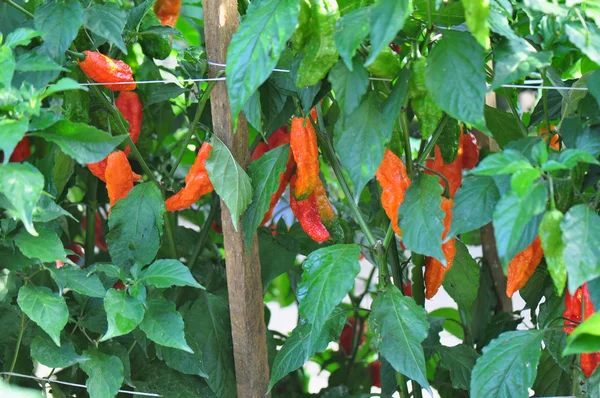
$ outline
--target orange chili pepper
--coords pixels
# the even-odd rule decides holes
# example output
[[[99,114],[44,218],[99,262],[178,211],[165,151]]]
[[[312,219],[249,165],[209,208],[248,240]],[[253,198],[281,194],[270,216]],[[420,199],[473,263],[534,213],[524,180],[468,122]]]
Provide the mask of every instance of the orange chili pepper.
[[[463,154],[460,145],[456,159],[451,164],[444,164],[440,149],[437,144],[435,147],[435,153],[434,160],[429,160],[426,162],[426,166],[431,169],[445,176],[448,181],[449,187],[449,195],[452,199],[462,183]],[[440,184],[445,188],[445,184],[442,178],[440,178]],[[432,172],[426,171],[427,174],[434,175]]]
[[[106,178],[106,185],[111,207],[114,206],[117,201],[126,197],[133,187],[133,172],[126,155],[121,151],[115,151],[108,156],[105,176]]]
[[[129,124],[129,134],[131,139],[135,144],[138,140],[141,132],[143,113],[143,107],[139,97],[135,92],[121,92],[115,102],[115,104],[125,119]],[[127,146],[124,152],[128,156],[131,150],[130,146]]]
[[[550,142],[550,147],[556,150],[560,150],[559,138],[559,134],[557,134],[555,128],[557,127],[553,125],[550,126],[552,132],[556,133],[554,134],[550,133],[546,124],[544,124],[541,128],[539,134],[547,142],[549,138],[550,134],[551,135]]]
[[[185,186],[178,192],[165,201],[166,211],[172,211],[181,210],[189,207],[204,195],[213,191],[214,188],[209,178],[205,165],[206,161],[213,147],[206,141],[200,149],[197,155],[194,163],[190,169],[185,179]]]
[[[297,200],[294,195],[290,195],[290,206],[294,214],[300,223],[302,228],[311,238],[317,242],[324,242],[330,239],[330,234],[325,226],[323,225],[319,211],[316,196],[313,192],[306,200]],[[296,189],[297,174],[291,177],[290,185],[292,190]]]
[[[411,181],[407,174],[405,166],[401,159],[387,148],[384,153],[384,157],[376,173],[376,178],[382,187],[381,202],[384,209],[388,217],[392,223],[392,227],[396,234],[402,235],[398,223],[398,210],[404,199],[405,193],[411,183]]]
[[[318,156],[318,149],[316,132],[309,118],[292,117],[290,144],[294,159],[297,165],[297,182],[296,187],[292,193],[298,201],[308,198],[313,191],[316,185],[320,168]]]
[[[136,86],[131,68],[122,61],[113,59],[98,52],[84,51],[86,57],[84,61],[78,61],[81,70],[90,78],[96,82],[101,83],[107,88],[113,91],[129,91],[134,90]],[[131,84],[109,84],[112,83],[125,83],[128,82]]]
[[[424,277],[426,290],[425,295],[426,299],[431,299],[438,291],[443,282],[445,274],[451,269],[456,252],[455,242],[455,238],[454,238],[442,244],[442,250],[447,263],[445,267],[440,261],[432,257],[426,257],[425,273]],[[444,239],[449,231],[452,219],[452,209],[453,203],[451,199],[442,198],[441,208],[445,212],[444,223],[444,230],[441,238]]]
[[[95,163],[87,164],[88,169],[97,177],[104,182],[106,182],[106,178],[105,178],[107,166],[107,161],[108,157],[100,161]],[[139,180],[143,177],[141,175],[137,174],[132,171],[132,177],[134,182]]]
[[[507,296],[510,297],[518,290],[522,288],[533,274],[535,270],[541,261],[543,254],[539,237],[536,237],[532,244],[515,256],[508,265],[508,278],[506,292]]]
[[[161,22],[162,25],[174,27],[178,19],[181,6],[181,0],[158,0],[154,6],[154,12]]]

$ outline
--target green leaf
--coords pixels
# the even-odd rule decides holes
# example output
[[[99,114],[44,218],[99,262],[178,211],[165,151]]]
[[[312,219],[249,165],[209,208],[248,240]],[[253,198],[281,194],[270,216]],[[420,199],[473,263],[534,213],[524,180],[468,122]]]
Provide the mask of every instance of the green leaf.
[[[439,346],[438,351],[440,358],[440,365],[441,367],[450,371],[451,378],[453,387],[458,389],[469,390],[472,370],[479,356],[475,350],[470,346],[462,344],[453,347]]]
[[[42,396],[40,391],[37,389],[25,388],[17,386],[13,384],[9,384],[3,380],[0,380],[0,396],[6,397],[17,398],[39,398]]]
[[[587,90],[580,90],[587,88],[587,80],[590,74],[586,74],[572,84],[573,90],[566,90],[568,93],[568,97],[564,98],[562,102],[561,119],[565,119],[572,114],[577,111],[579,104],[587,95]]]
[[[546,397],[555,396],[553,397],[564,396],[568,396],[572,393],[571,389],[573,385],[571,375],[561,368],[549,353],[549,352],[546,348],[542,353],[535,381],[532,387],[535,393],[535,396]]]
[[[486,90],[485,81],[483,48],[478,44],[472,36],[465,32],[445,30],[442,38],[434,47],[428,57],[426,72],[426,86],[438,106],[455,119],[471,124],[483,132],[487,132],[484,115],[484,107]]]
[[[600,70],[596,70],[589,76],[588,81],[588,89],[589,91],[600,105]]]
[[[0,129],[2,132],[2,139],[0,142],[0,150],[2,150],[4,154],[3,164],[8,164],[10,158],[16,146],[23,138],[28,129],[29,123],[27,117],[19,120],[9,119],[0,119]],[[4,64],[2,68],[5,68]]]
[[[192,349],[188,345],[185,339],[184,332],[184,323],[182,318],[175,308],[175,304],[160,297],[148,300],[147,307],[144,317],[140,325],[140,329],[145,332],[146,336],[151,340],[158,344],[165,346],[183,350],[188,352],[193,353]]]
[[[511,114],[495,108],[486,105],[484,109],[484,114],[486,121],[486,123],[492,135],[502,149],[509,143],[523,137],[523,133],[521,129],[520,122]]]
[[[31,135],[38,136],[48,141],[56,143],[61,149],[65,153],[72,157],[80,164],[85,164],[97,162],[103,159],[110,153],[127,137],[124,135],[114,137],[107,133],[92,126],[82,123],[74,123],[67,120],[62,120],[54,124],[44,131],[32,133]]]
[[[94,349],[89,349],[82,353],[90,359],[80,364],[80,367],[88,376],[86,383],[87,390],[91,398],[103,398],[116,396],[124,380],[124,367],[122,361],[116,356],[104,354]]]
[[[38,202],[43,190],[44,184],[44,177],[35,167],[28,163],[19,164],[13,163],[0,167],[0,201],[5,209],[9,212],[11,216],[22,221],[27,231],[34,236],[38,235],[32,223],[32,214]]]
[[[398,211],[399,221],[399,227],[403,234],[402,239],[406,248],[417,253],[436,258],[445,265],[446,260],[441,248],[444,226],[443,222],[445,214],[441,207],[442,199],[441,195],[443,190],[439,183],[439,177],[430,175],[420,174],[417,179],[412,181],[411,185],[405,193],[405,198]]]
[[[142,271],[139,277],[139,281],[148,285],[152,285],[159,288],[168,288],[172,286],[189,286],[197,288],[203,288],[194,278],[188,268],[178,260],[170,259],[160,259],[162,260],[157,260],[146,269]]]
[[[78,0],[66,0],[60,1],[56,0],[52,0],[44,3],[35,9],[34,25],[37,30],[43,32],[44,45],[47,47],[51,56],[56,59],[62,56],[76,37],[83,21],[83,15],[84,11]]]
[[[251,163],[248,168],[248,174],[252,182],[252,186],[254,190],[252,201],[242,216],[242,227],[247,248],[250,248],[252,244],[252,238],[270,207],[272,196],[279,188],[281,174],[285,171],[290,152],[290,145],[284,145],[269,151],[259,158]]]
[[[344,63],[340,60],[334,65],[329,74],[328,79],[331,84],[343,114],[349,115],[357,109],[360,104],[363,97],[367,90],[369,82],[367,72],[362,65],[361,57],[354,57],[352,69],[347,68]]]
[[[172,83],[157,85],[149,90],[149,99],[144,104],[144,108],[152,104],[158,103],[172,99],[180,96],[180,95],[189,91],[183,88],[176,84]]]
[[[600,313],[594,313],[594,314],[578,326],[574,330],[567,338],[567,344],[563,352],[563,356],[582,353],[594,353],[600,351]]]
[[[108,324],[108,329],[100,341],[105,341],[111,338],[127,334],[134,330],[142,321],[144,317],[145,311],[143,304],[140,300],[132,297],[124,290],[109,289],[104,298],[104,308],[106,313]]]
[[[39,229],[39,236],[34,236],[24,230],[18,233],[14,238],[15,243],[24,255],[30,258],[36,258],[43,262],[53,262],[56,260],[61,260],[66,261],[66,255],[61,240],[55,231],[44,227]]]
[[[483,355],[477,360],[471,376],[471,394],[475,397],[495,397],[502,398],[525,397],[529,396],[528,388],[532,386],[536,376],[537,367],[541,354],[541,342],[544,335],[544,330],[529,330],[525,331],[514,331],[502,333],[497,339],[491,341],[489,345],[483,348]]]
[[[56,346],[49,336],[42,332],[38,332],[37,336],[31,341],[30,352],[31,357],[47,367],[54,368],[66,368],[83,361],[87,360],[87,358],[79,355],[76,352],[73,343],[69,340],[65,340],[60,347]]]
[[[13,49],[18,46],[28,46],[32,39],[42,36],[43,33],[26,27],[22,27],[15,30],[10,33],[6,36],[5,45]]]
[[[383,113],[385,118],[385,122],[391,127],[388,128],[392,129],[394,124],[399,116],[405,101],[408,92],[409,80],[412,71],[408,68],[403,68],[398,76],[390,94],[384,105]]]
[[[51,85],[49,85],[42,96],[42,100],[43,99],[57,92],[73,90],[79,90],[88,91],[88,88],[79,84],[78,82],[70,78],[64,77],[66,78],[62,78],[55,83]]]
[[[456,252],[452,268],[449,269],[444,278],[443,286],[446,291],[457,303],[459,308],[469,312],[477,296],[480,274],[480,269],[477,263],[472,257],[467,248],[462,242],[455,240]]]
[[[563,220],[560,225],[563,241],[565,245],[563,254],[569,276],[568,281],[568,287],[570,292],[574,292],[580,286],[587,281],[594,279],[600,275],[600,216],[594,212],[586,204],[579,204],[570,208],[565,215]]]
[[[505,39],[500,42],[494,50],[494,79],[491,86],[492,90],[499,88],[502,84],[515,82],[526,76],[551,64],[552,52],[548,51],[541,52],[537,52],[535,48],[524,39],[519,38],[518,40],[511,40]]]
[[[148,264],[154,259],[160,246],[160,238],[163,226],[163,216],[165,208],[160,189],[154,184],[149,182],[135,186],[126,197],[120,200],[112,207],[109,219],[109,232],[106,239],[112,260],[118,266],[132,265],[136,261],[142,264]]]
[[[231,215],[232,222],[235,230],[237,231],[240,216],[248,207],[252,200],[253,194],[253,190],[250,178],[237,162],[229,150],[221,140],[214,135],[211,141],[212,149],[206,163],[207,172],[216,192],[226,205]]]
[[[259,250],[259,254],[261,266],[261,276],[263,292],[266,292],[270,284],[275,278],[291,269],[294,265],[297,253],[294,249],[283,244],[277,237],[272,235],[272,231],[259,230],[258,234]]]
[[[527,234],[525,232],[526,227],[535,216],[545,211],[548,196],[545,183],[536,183],[525,193],[520,196],[511,190],[504,196],[499,201],[494,212],[493,221],[494,230],[498,254],[503,265],[504,270],[513,257],[530,245],[534,238],[526,239]],[[537,235],[537,225],[536,230],[534,235]]]
[[[567,170],[574,168],[579,163],[586,163],[599,165],[600,164],[596,158],[595,158],[588,152],[577,149],[565,149],[557,153],[551,153],[547,162],[542,165],[542,170],[546,171]]]
[[[541,175],[541,171],[537,168],[530,169],[524,169],[516,171],[511,177],[511,187],[512,191],[519,195],[522,195],[527,193],[532,184],[539,180]]]
[[[465,12],[466,23],[473,36],[482,47],[489,50],[490,44],[489,36],[490,28],[488,21],[488,16],[490,12],[490,2],[486,0],[462,0],[462,2]]]
[[[77,221],[73,215],[64,209],[50,198],[50,196],[42,195],[35,208],[32,214],[34,222],[46,222],[54,220],[62,216],[68,217],[76,221]]]
[[[53,278],[61,288],[67,288],[81,294],[91,297],[103,298],[105,296],[106,292],[98,276],[94,274],[90,274],[79,267],[65,264],[64,266],[59,269],[52,269],[51,272]]]
[[[297,289],[298,311],[300,317],[312,325],[314,330],[319,331],[327,321],[329,316],[354,285],[354,280],[360,271],[359,259],[360,253],[359,246],[352,244],[340,244],[319,249],[311,253],[305,260],[302,265],[303,270],[301,282]]]
[[[584,26],[579,22],[573,22],[565,24],[565,32],[570,42],[574,44],[577,47],[595,63],[600,65],[600,30],[593,24],[587,24]]]
[[[10,89],[11,84],[14,74],[16,62],[12,50],[7,46],[0,46],[0,61],[3,67],[0,71],[0,85]],[[15,95],[15,101],[18,99]]]
[[[209,388],[204,380],[198,377],[183,374],[177,371],[171,369],[162,363],[156,361],[148,364],[143,373],[144,381],[140,381],[136,380],[135,384],[138,391],[151,391],[155,393],[160,394],[164,397],[189,397],[216,398],[215,393]]]
[[[237,128],[238,115],[244,105],[259,87],[269,77],[288,41],[291,37],[298,22],[299,5],[297,0],[265,0],[258,2],[251,2],[238,30],[233,36],[227,52],[226,79],[231,108],[234,132]],[[233,223],[237,225],[237,220]]]
[[[228,306],[226,299],[201,291],[199,298],[194,303],[186,314],[185,320],[188,339],[196,349],[202,353],[202,365],[208,376],[207,382],[213,391],[220,397],[236,397],[235,373],[233,355],[233,348]]]
[[[330,342],[339,338],[341,332],[346,319],[346,312],[340,309],[336,309],[331,315],[320,332],[314,329],[311,324],[306,323],[298,325],[287,339],[275,358],[271,371],[271,376],[268,390],[270,391],[276,383],[289,373],[299,368],[311,358],[316,353],[325,350]]]
[[[372,90],[353,113],[344,116],[336,123],[334,137],[335,149],[353,184],[356,198],[358,198],[365,185],[373,178],[383,158],[386,143],[390,140],[392,132],[391,127],[381,123],[384,119],[381,106],[376,93]],[[375,130],[373,126],[379,126]]]
[[[174,369],[184,374],[199,376],[204,378],[208,378],[208,376],[204,371],[200,352],[196,352],[193,354],[177,349],[157,345],[158,350],[157,355],[172,369]]]
[[[15,70],[23,72],[57,71],[68,71],[43,52],[39,52],[35,49],[20,56],[16,60]]]
[[[68,309],[64,299],[57,293],[55,293],[46,287],[37,287],[30,284],[20,287],[18,295],[17,302],[22,311],[34,322],[44,330],[50,337],[55,344],[60,347],[60,334],[67,323],[68,319]]]
[[[506,149],[506,150],[492,154],[484,158],[471,172],[476,175],[487,176],[493,176],[505,174],[513,174],[518,171],[522,170],[533,169],[533,167],[524,155],[513,149]]]
[[[371,65],[379,53],[393,41],[397,34],[403,27],[405,22],[413,10],[412,0],[378,0],[371,6],[370,25],[370,53],[365,63],[365,67]]]
[[[336,47],[343,61],[349,70],[353,70],[353,59],[359,46],[367,37],[369,33],[369,19],[370,8],[360,8],[342,16],[337,22],[334,37]]]
[[[127,54],[127,48],[121,36],[126,22],[126,12],[118,5],[110,2],[103,4],[94,4],[90,7],[85,9],[83,17],[83,22],[84,26],[95,34],[107,40],[111,43],[116,45],[124,54]]]
[[[570,117],[563,121],[561,129],[561,137],[568,148],[581,150],[589,153],[595,157],[600,153],[600,140],[599,129],[590,127],[584,127],[581,120],[577,117]]]
[[[372,311],[369,319],[373,328],[374,344],[379,352],[392,366],[398,372],[416,381],[423,387],[429,389],[426,373],[424,353],[421,343],[427,336],[428,324],[425,310],[417,305],[412,298],[404,297],[395,285],[388,285],[383,292],[377,294],[372,304]]]
[[[494,209],[500,197],[497,186],[492,177],[482,176],[467,176],[458,190],[454,199],[454,206],[452,209],[452,222],[448,238],[454,237],[459,234],[475,230],[487,224],[492,221]]]
[[[555,209],[546,212],[539,227],[539,237],[546,261],[548,267],[548,271],[551,276],[557,293],[561,296],[567,280],[567,271],[563,253],[565,245],[562,239],[562,233],[560,225],[565,216],[559,210]]]

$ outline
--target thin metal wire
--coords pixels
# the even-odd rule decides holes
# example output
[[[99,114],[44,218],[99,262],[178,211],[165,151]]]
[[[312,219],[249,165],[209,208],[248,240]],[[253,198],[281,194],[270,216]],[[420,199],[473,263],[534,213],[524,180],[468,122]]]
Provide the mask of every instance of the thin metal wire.
[[[56,380],[52,380],[44,378],[16,373],[12,372],[0,372],[0,375],[5,375],[25,378],[48,382],[48,383],[52,383],[65,385],[87,389],[87,386],[79,384],[67,382]],[[132,391],[124,390],[118,390],[118,392],[133,395],[155,397],[162,397],[162,395],[154,393],[149,393]]]
[[[216,78],[197,78],[165,80],[153,80],[139,81],[135,81],[135,84],[162,84],[175,83],[198,82],[223,81],[227,78],[223,77],[218,77]],[[114,85],[131,84],[131,82],[104,82],[106,83],[98,82],[87,82],[85,83],[78,83],[82,86],[91,86],[110,85]]]

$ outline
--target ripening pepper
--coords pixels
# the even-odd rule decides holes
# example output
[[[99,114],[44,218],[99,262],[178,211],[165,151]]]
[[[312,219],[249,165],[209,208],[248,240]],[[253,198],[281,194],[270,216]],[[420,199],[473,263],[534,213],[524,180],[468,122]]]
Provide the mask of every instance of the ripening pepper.
[[[381,202],[386,214],[391,221],[392,227],[396,234],[402,235],[398,223],[398,210],[404,199],[405,193],[411,183],[411,181],[407,174],[405,166],[401,159],[390,150],[386,149],[384,153],[384,157],[376,173],[376,178],[382,188]]]
[[[290,195],[290,206],[294,214],[300,223],[303,230],[316,242],[324,242],[330,239],[330,234],[326,227],[322,223],[315,194],[313,193],[303,200],[297,200],[294,195]],[[297,175],[293,175],[290,181],[290,186],[293,191],[296,187],[297,179],[298,179]]]
[[[100,161],[95,163],[87,164],[88,169],[92,172],[92,174],[101,180],[101,181],[106,182],[106,177],[107,163],[108,157],[107,157]],[[132,177],[134,182],[140,180],[143,176],[139,175],[132,171]]]
[[[149,28],[156,26],[161,26],[162,24],[156,14],[152,12],[148,12],[141,20],[139,31],[145,33],[140,36],[139,42],[144,54],[152,58],[163,60],[169,56],[171,52],[171,40],[169,35],[163,34],[146,32]]]
[[[83,259],[84,253],[84,248],[78,243],[72,242],[74,243],[69,244],[68,249],[74,252],[74,254],[66,256],[72,262],[77,264],[82,257]],[[64,266],[65,264],[64,262],[60,260],[56,260],[56,268],[58,269]]]
[[[293,196],[298,200],[302,200],[308,198],[312,193],[316,185],[320,168],[318,156],[318,149],[316,132],[309,118],[293,117],[292,120],[290,136],[290,145],[294,160],[297,166],[296,172],[297,180],[295,187],[292,191]]]
[[[181,6],[181,0],[158,0],[154,6],[154,12],[161,22],[162,25],[174,27],[178,19]]]
[[[381,363],[380,361],[376,361],[369,364],[369,368],[371,375],[372,386],[376,387],[381,388]]]
[[[371,74],[376,77],[383,78],[388,78],[392,79],[398,76],[401,70],[401,63],[400,56],[389,47],[385,47],[370,65],[365,69]]]
[[[444,164],[440,149],[437,144],[435,147],[435,155],[433,160],[427,160],[426,165],[429,168],[445,176],[448,181],[449,187],[448,186],[450,198],[453,198],[462,183],[462,167],[463,163],[462,158],[462,152],[460,146],[457,156],[455,160],[449,164]],[[440,185],[445,188],[444,180],[440,177]],[[434,174],[426,170],[426,174]]]
[[[133,73],[130,67],[122,61],[113,59],[98,52],[84,51],[86,58],[82,61],[78,61],[81,70],[90,78],[96,82],[101,83],[107,88],[113,91],[131,91],[135,89],[136,85],[133,77]],[[111,83],[120,83],[118,84],[109,84]]]
[[[563,313],[564,321],[564,325],[563,329],[565,333],[569,334],[573,332],[574,328],[582,321],[582,302],[583,292],[581,287],[577,289],[572,296],[568,290],[565,293],[565,309]]]
[[[586,320],[595,313],[595,310],[589,294],[587,283],[577,289],[573,296],[567,290],[565,297],[565,310],[563,314],[564,319],[564,326],[563,330],[568,334],[572,333],[574,329],[582,320]],[[590,377],[594,372],[600,362],[600,352],[594,353],[584,353],[580,354],[580,362],[583,372],[586,377]],[[582,310],[583,303],[583,312]]]
[[[115,104],[125,119],[129,124],[129,134],[131,139],[135,144],[138,140],[141,132],[143,112],[143,107],[139,97],[135,92],[121,92],[115,102]],[[126,155],[129,155],[131,149],[128,145],[124,151]]]
[[[462,150],[462,168],[469,170],[475,167],[479,160],[479,155],[480,151],[477,139],[474,134],[470,133],[460,135],[460,147]]]
[[[257,160],[258,159],[267,152],[271,149],[268,144],[268,143],[261,141],[256,146],[254,150],[251,155],[251,161]]]
[[[185,186],[179,191],[165,201],[166,211],[174,211],[188,208],[204,195],[213,191],[214,188],[209,178],[205,165],[207,159],[213,147],[207,142],[204,142],[197,155],[194,163],[190,169],[185,179]]]
[[[111,207],[114,206],[117,201],[126,197],[133,187],[134,180],[133,175],[134,174],[125,153],[121,151],[114,151],[107,158],[107,162],[105,175],[106,181],[106,186]]]
[[[598,366],[600,359],[600,351],[595,353],[584,353],[580,354],[580,362],[583,372],[586,377],[590,377],[594,372]],[[583,285],[584,314],[584,320],[586,320],[595,313],[595,310],[592,302],[590,296],[587,283]]]
[[[539,235],[541,246],[543,250],[549,272],[554,284],[557,294],[561,295],[565,286],[567,278],[567,270],[563,254],[564,244],[562,237],[562,232],[560,228],[560,224],[565,216],[558,210],[554,209],[546,212],[543,217],[539,227]]]
[[[329,232],[333,240],[337,242],[343,242],[345,237],[344,233],[334,208],[327,197],[327,193],[320,179],[318,179],[314,192],[321,221],[325,226]]]
[[[14,149],[9,159],[10,162],[21,162],[28,158],[31,154],[30,143],[29,137],[24,136],[18,143]]]
[[[533,274],[535,270],[540,263],[544,253],[541,245],[540,238],[536,237],[532,244],[519,253],[512,259],[508,265],[508,277],[506,291],[507,296],[510,297],[518,290],[524,286]]]
[[[427,65],[427,61],[425,57],[421,57],[412,63],[411,67],[412,73],[409,85],[409,93],[412,108],[419,121],[422,139],[427,139],[432,135],[443,115],[441,110],[434,101],[432,96],[427,89],[425,83],[425,70]]]
[[[550,142],[549,146],[557,151],[560,150],[559,135],[555,130],[556,126],[552,125],[549,127],[551,128],[550,132],[549,132],[547,124],[544,124],[540,130],[538,135],[542,136],[547,143],[550,138]]]
[[[350,317],[345,324],[341,333],[339,341],[340,349],[341,353],[347,356],[351,356],[354,337],[354,328],[356,321],[355,317]],[[360,344],[364,343],[366,339],[364,333],[366,330],[366,321],[363,327],[363,333],[361,336],[361,340]]]
[[[447,263],[445,267],[439,260],[432,257],[426,257],[425,272],[424,276],[426,292],[425,293],[425,298],[430,299],[437,293],[443,281],[445,275],[450,269],[452,267],[454,258],[456,253],[455,238],[452,239],[442,244],[442,250]],[[442,198],[442,202],[441,207],[445,214],[444,221],[444,230],[441,238],[444,239],[449,231],[452,219],[452,209],[453,203],[451,199]]]

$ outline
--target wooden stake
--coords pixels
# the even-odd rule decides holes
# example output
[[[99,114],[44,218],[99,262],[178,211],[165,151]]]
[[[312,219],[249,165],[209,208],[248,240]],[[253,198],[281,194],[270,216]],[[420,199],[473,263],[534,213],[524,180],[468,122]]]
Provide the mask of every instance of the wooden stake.
[[[256,398],[265,396],[268,387],[269,375],[266,335],[260,266],[257,239],[254,234],[251,253],[247,251],[240,222],[236,232],[231,221],[231,212],[221,200],[222,218],[231,322],[237,386],[237,398]],[[218,63],[226,63],[226,53],[233,34],[237,30],[239,23],[237,0],[203,0],[206,45],[208,60]],[[238,163],[245,168],[249,162],[248,140],[246,119],[240,114],[237,132],[233,131],[229,101],[225,81],[216,83],[211,95],[212,120],[214,132],[230,150]],[[221,68],[209,66],[210,77],[214,77]]]

